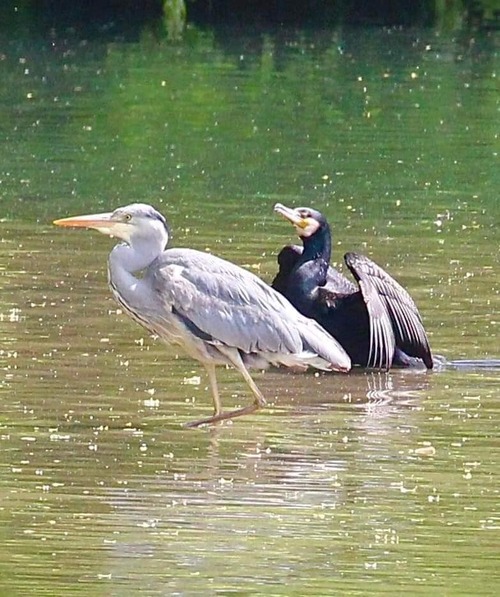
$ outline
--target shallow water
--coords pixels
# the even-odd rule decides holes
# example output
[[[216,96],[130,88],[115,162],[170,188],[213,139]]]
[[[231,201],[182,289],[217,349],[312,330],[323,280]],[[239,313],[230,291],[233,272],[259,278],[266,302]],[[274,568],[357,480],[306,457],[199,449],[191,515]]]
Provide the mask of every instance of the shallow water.
[[[173,46],[145,31],[140,40],[90,41],[59,33],[51,42],[3,39],[0,102],[4,154],[0,172],[0,277],[1,513],[3,533],[0,586],[11,593],[166,594],[246,593],[276,595],[388,592],[391,585],[413,593],[494,594],[498,585],[499,504],[497,427],[500,381],[498,331],[499,256],[498,215],[498,35],[350,29],[344,31],[237,34],[191,30],[185,43]],[[187,430],[182,424],[211,412],[211,398],[201,366],[162,344],[118,312],[106,286],[106,259],[113,242],[93,232],[57,230],[50,225],[55,217],[110,209],[134,200],[152,202],[169,216],[176,246],[189,246],[222,255],[271,281],[279,247],[295,240],[292,228],[272,213],[274,202],[313,205],[328,215],[335,232],[335,262],[341,265],[344,250],[358,250],[372,257],[407,287],[419,306],[435,353],[448,362],[435,371],[353,372],[349,375],[295,374],[281,371],[255,372],[255,379],[271,405],[264,411],[211,429]],[[226,407],[248,404],[248,391],[237,373],[222,369],[217,373]]]

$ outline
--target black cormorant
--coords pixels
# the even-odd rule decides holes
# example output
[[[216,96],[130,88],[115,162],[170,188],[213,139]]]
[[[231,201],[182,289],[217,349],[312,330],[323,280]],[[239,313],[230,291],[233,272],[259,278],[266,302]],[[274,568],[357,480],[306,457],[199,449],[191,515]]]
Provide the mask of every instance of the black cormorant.
[[[305,207],[293,209],[277,203],[274,209],[295,226],[304,246],[285,246],[278,255],[279,270],[271,286],[280,292],[303,314],[314,319],[339,341],[350,357],[353,363],[367,368],[388,369],[392,366],[410,366],[422,361],[428,369],[433,368],[433,361],[426,333],[418,310],[413,300],[406,290],[379,266],[367,257],[353,252],[346,253],[344,258],[356,281],[356,285],[329,265],[331,254],[331,232],[326,218],[318,211]]]

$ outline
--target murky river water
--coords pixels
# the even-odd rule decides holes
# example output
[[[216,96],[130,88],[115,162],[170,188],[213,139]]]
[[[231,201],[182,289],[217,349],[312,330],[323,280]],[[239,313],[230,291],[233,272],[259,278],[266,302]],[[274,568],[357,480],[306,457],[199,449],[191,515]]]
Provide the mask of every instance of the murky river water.
[[[135,41],[88,41],[69,33],[43,41],[3,39],[0,49],[0,132],[3,150],[0,168],[0,399],[0,515],[2,523],[0,585],[4,594],[220,594],[310,595],[384,593],[403,590],[415,594],[495,594],[499,584],[500,505],[498,423],[500,394],[499,297],[499,33],[438,35],[430,31],[359,30],[244,35],[189,31],[185,43],[173,46],[147,32]],[[169,216],[177,245],[210,250],[272,280],[278,248],[294,240],[292,229],[271,212],[274,202],[316,206],[330,218],[335,234],[335,262],[341,264],[343,251],[357,250],[373,257],[408,288],[419,305],[435,353],[455,363],[435,372],[397,371],[380,374],[357,371],[345,376],[267,372],[254,375],[271,406],[263,412],[211,429],[187,430],[181,424],[211,412],[211,398],[201,366],[151,338],[117,310],[106,286],[106,259],[113,242],[95,232],[57,230],[50,223],[56,217],[111,209],[134,200],[151,202]],[[249,402],[246,388],[238,373],[225,369],[218,372],[224,405],[231,407]]]

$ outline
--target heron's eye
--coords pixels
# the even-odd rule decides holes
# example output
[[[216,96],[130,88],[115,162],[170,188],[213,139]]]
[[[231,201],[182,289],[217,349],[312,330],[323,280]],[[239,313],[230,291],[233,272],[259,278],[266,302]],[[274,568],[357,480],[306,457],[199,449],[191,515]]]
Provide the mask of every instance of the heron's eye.
[[[132,215],[129,213],[127,213],[126,215],[125,213],[124,219],[127,223],[128,222],[132,219]]]

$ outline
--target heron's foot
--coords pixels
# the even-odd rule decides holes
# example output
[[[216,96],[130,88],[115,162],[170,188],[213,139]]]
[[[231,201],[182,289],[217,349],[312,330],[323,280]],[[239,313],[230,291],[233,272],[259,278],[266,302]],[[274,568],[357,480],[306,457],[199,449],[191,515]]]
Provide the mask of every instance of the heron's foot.
[[[211,417],[206,418],[199,420],[186,423],[184,426],[188,428],[196,428],[203,425],[210,425],[222,421],[253,413],[254,412],[265,406],[265,401],[259,400],[248,406],[238,409],[226,412],[222,412],[215,414]]]

